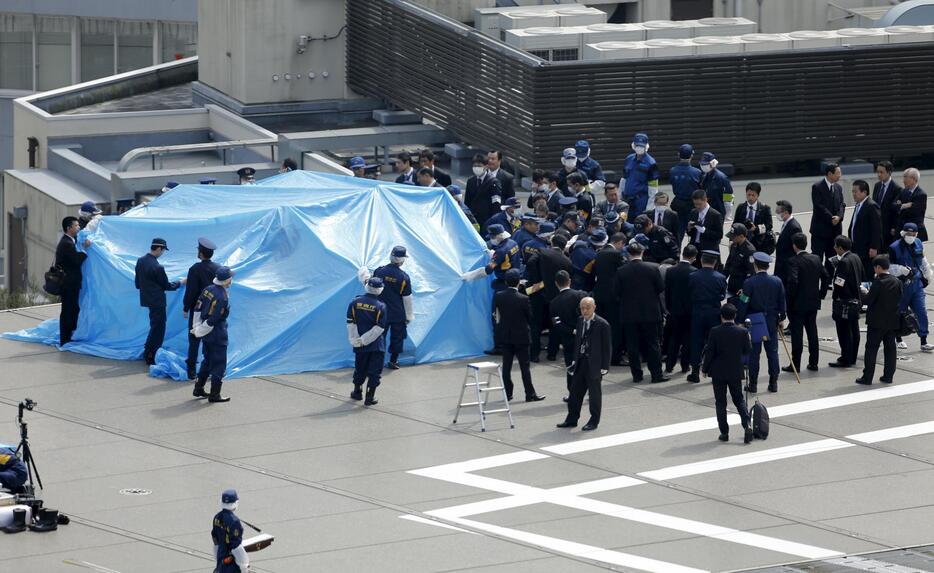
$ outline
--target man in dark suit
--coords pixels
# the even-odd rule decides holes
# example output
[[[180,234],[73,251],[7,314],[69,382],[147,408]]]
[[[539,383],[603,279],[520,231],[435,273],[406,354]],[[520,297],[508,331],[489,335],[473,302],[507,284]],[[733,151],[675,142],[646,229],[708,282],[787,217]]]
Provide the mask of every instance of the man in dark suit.
[[[219,265],[211,260],[216,246],[213,242],[201,236],[198,240],[198,257],[199,261],[189,268],[187,279],[186,289],[183,300],[183,311],[188,321],[188,353],[186,361],[188,380],[196,379],[197,374],[196,367],[198,354],[202,339],[195,336],[190,332],[193,326],[194,312],[197,301],[205,288],[212,284],[216,275]]]
[[[743,369],[743,357],[751,352],[750,336],[746,329],[735,324],[737,309],[729,302],[720,309],[721,324],[711,329],[704,351],[703,372],[712,378],[715,400],[715,408],[720,434],[718,439],[725,442],[729,440],[729,431],[726,408],[726,395],[728,390],[739,415],[744,432],[744,443],[751,443],[753,436],[749,415],[742,391]]]
[[[435,155],[431,150],[425,149],[420,152],[419,157],[420,167],[430,169],[432,172],[433,179],[441,186],[446,188],[452,184],[452,180],[449,174],[435,166]]]
[[[572,384],[568,404],[568,413],[564,422],[557,424],[559,428],[576,427],[585,394],[589,394],[590,419],[581,431],[593,431],[599,426],[602,407],[602,391],[601,387],[602,377],[609,372],[611,349],[611,336],[609,324],[602,318],[595,314],[595,301],[589,296],[580,301],[581,316],[576,323],[574,346],[574,359],[570,369],[572,373]]]
[[[734,214],[734,223],[743,223],[747,229],[747,238],[752,244],[755,250],[772,254],[775,247],[773,231],[773,223],[771,211],[768,205],[759,201],[762,186],[756,182],[751,182],[746,185],[746,201],[738,206]]]
[[[700,367],[703,349],[710,330],[717,325],[721,304],[726,296],[727,286],[725,277],[715,269],[718,258],[718,251],[711,251],[702,252],[700,257],[702,265],[701,269],[690,275],[688,282],[691,308],[691,334],[690,343],[692,372],[687,376],[687,381],[693,383],[700,383]]]
[[[555,275],[554,285],[558,289],[558,293],[550,303],[549,308],[551,324],[551,328],[555,341],[562,346],[564,363],[566,370],[574,362],[574,343],[575,329],[580,313],[580,302],[587,294],[570,288],[570,273],[565,270],[561,270]],[[566,380],[567,389],[570,394],[572,384],[572,376],[568,370]],[[557,344],[554,351],[557,352]]]
[[[776,245],[774,276],[778,277],[787,284],[787,263],[795,255],[795,251],[793,247],[793,237],[797,234],[802,232],[802,228],[799,222],[794,218],[790,202],[783,200],[776,202],[776,214],[782,219],[782,224]]]
[[[647,210],[645,213],[655,227],[661,227],[667,229],[675,239],[679,246],[683,237],[681,234],[681,222],[678,213],[668,207],[669,198],[666,192],[658,191],[654,198],[654,208]]]
[[[412,158],[410,154],[406,152],[402,152],[397,157],[398,168],[400,171],[400,175],[396,178],[395,182],[399,184],[417,185],[418,183],[416,179],[416,170],[412,164]]]
[[[859,384],[870,385],[873,380],[880,343],[884,345],[884,359],[883,374],[879,382],[892,383],[896,368],[897,354],[895,337],[900,325],[899,305],[903,286],[901,281],[889,273],[890,264],[887,256],[877,256],[873,261],[874,270],[876,277],[871,286],[866,301],[867,307],[867,337],[865,350],[863,375],[855,381]]]
[[[530,369],[529,350],[531,339],[530,333],[531,309],[528,296],[518,292],[520,274],[517,269],[510,269],[505,275],[506,289],[495,293],[493,301],[496,326],[500,331],[503,364],[502,369],[503,381],[508,400],[513,400],[513,383],[511,377],[511,370],[514,357],[518,359],[527,403],[543,400],[544,396],[537,395],[532,382]]]
[[[821,307],[821,300],[827,293],[820,287],[828,282],[828,277],[819,257],[806,251],[807,245],[807,236],[799,231],[792,239],[795,255],[788,262],[787,276],[785,281],[787,300],[787,312],[790,324],[791,336],[791,358],[794,369],[789,365],[783,368],[785,372],[800,371],[803,348],[803,330],[807,335],[809,359],[806,369],[817,372],[819,357],[819,341],[816,320],[818,311]]]
[[[830,367],[841,368],[851,367],[856,363],[860,337],[859,327],[860,293],[859,287],[864,273],[859,257],[851,252],[852,242],[848,237],[842,235],[835,238],[835,250],[838,261],[835,267],[832,281],[833,287],[832,295],[833,303],[832,317],[835,323],[837,335],[841,350],[841,356],[834,362],[829,363]]]
[[[898,215],[898,210],[892,206],[903,189],[897,184],[892,176],[894,168],[890,161],[881,161],[874,167],[879,180],[874,186],[872,197],[881,210],[882,228],[881,252],[888,252],[888,246],[898,236],[896,227]]]
[[[779,278],[767,274],[772,258],[763,252],[755,252],[754,259],[756,274],[746,280],[742,287],[743,298],[747,300],[747,316],[758,313],[764,314],[767,331],[767,340],[752,340],[752,351],[749,358],[749,380],[748,391],[753,393],[757,392],[757,381],[761,349],[765,348],[767,358],[769,379],[768,390],[773,393],[778,391],[777,381],[780,371],[778,353],[778,329],[783,328],[786,312],[786,296],[784,286]]]
[[[166,325],[166,291],[174,291],[187,282],[184,278],[179,281],[169,282],[163,266],[158,263],[158,259],[168,248],[165,240],[160,238],[154,238],[151,243],[151,251],[137,260],[135,271],[135,286],[140,292],[140,305],[149,309],[150,329],[144,346],[144,359],[148,365],[154,365],[156,353],[163,343]]]
[[[668,313],[667,324],[670,331],[670,336],[665,371],[668,374],[672,373],[675,364],[680,361],[682,373],[688,372],[690,363],[690,338],[692,306],[690,301],[689,278],[697,269],[693,266],[698,254],[696,247],[687,244],[682,251],[681,262],[667,270],[665,276],[665,306]]]
[[[695,246],[700,253],[706,250],[719,252],[719,243],[723,236],[723,215],[709,206],[706,192],[702,189],[694,192],[692,197],[694,208],[689,216],[687,227],[687,233],[689,237],[689,243]],[[719,254],[717,257],[716,266],[720,264]]]
[[[845,211],[845,204],[841,186],[837,183],[842,175],[839,165],[835,163],[828,163],[825,168],[825,177],[820,181],[812,185],[811,193],[813,213],[810,226],[811,244],[812,252],[822,258],[822,262],[827,265],[826,259],[834,257],[834,238],[842,234],[842,223]]]
[[[869,186],[866,181],[859,179],[853,182],[852,193],[855,204],[854,211],[847,233],[853,244],[853,252],[859,256],[866,274],[862,279],[869,280],[872,266],[871,262],[881,250],[882,227],[881,212],[879,207],[869,196]]]
[[[664,291],[664,283],[657,263],[642,261],[644,247],[639,243],[633,243],[627,246],[629,262],[620,267],[616,276],[616,291],[620,304],[620,319],[627,343],[627,349],[633,382],[642,382],[643,378],[641,355],[645,356],[651,376],[651,383],[665,382],[671,378],[662,371],[659,341],[662,318],[661,302],[659,297]]]
[[[533,304],[533,313],[531,361],[538,362],[541,346],[540,340],[542,327],[538,324],[549,324],[552,316],[548,308],[559,292],[556,282],[556,276],[561,271],[565,271],[569,275],[572,270],[572,263],[563,250],[568,242],[563,236],[553,235],[550,241],[551,247],[540,251],[532,256],[526,264],[525,277],[527,281],[526,294],[532,296],[541,292],[541,305]],[[555,360],[560,342],[559,338],[554,330],[549,329],[548,345],[546,351],[548,360]]]
[[[919,186],[920,180],[920,171],[915,168],[909,168],[904,171],[903,179],[904,187],[893,206],[898,209],[898,216],[896,226],[898,230],[903,229],[906,223],[915,223],[918,228],[918,237],[920,241],[925,242],[929,239],[925,224],[925,216],[927,204],[927,195]]]
[[[502,167],[503,155],[502,151],[496,150],[488,151],[487,158],[487,169],[492,176],[499,180],[500,184],[502,202],[510,198],[515,196],[514,183],[514,179],[513,175],[505,171]]]
[[[63,270],[65,274],[61,288],[60,335],[60,345],[65,345],[71,341],[72,335],[77,326],[80,309],[79,304],[79,295],[83,281],[82,266],[87,257],[87,253],[77,251],[76,240],[80,227],[78,218],[69,216],[64,218],[62,222],[63,235],[57,245],[55,257],[55,265]],[[91,243],[87,238],[83,243],[83,247],[87,250]]]
[[[612,350],[611,364],[619,366],[622,341],[622,325],[620,321],[619,299],[616,290],[616,273],[624,262],[624,256],[622,250],[626,240],[623,233],[614,233],[608,244],[597,252],[593,266],[593,274],[595,281],[593,296],[596,302],[599,315],[605,318],[611,327],[613,345]]]
[[[500,212],[500,206],[502,202],[502,193],[499,180],[489,174],[486,167],[486,156],[478,154],[473,157],[473,174],[467,181],[464,202],[481,224],[480,236],[486,236],[486,229],[484,223],[495,214]]]

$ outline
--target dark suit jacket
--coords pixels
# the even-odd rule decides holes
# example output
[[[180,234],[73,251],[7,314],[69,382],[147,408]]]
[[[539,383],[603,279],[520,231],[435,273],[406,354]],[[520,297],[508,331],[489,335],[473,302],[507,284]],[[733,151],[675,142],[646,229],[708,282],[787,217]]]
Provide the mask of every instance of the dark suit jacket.
[[[662,312],[659,295],[664,292],[664,284],[658,264],[634,259],[619,268],[616,275],[616,290],[620,303],[620,318],[622,323],[661,322],[662,318]]]
[[[901,193],[902,189],[895,181],[894,178],[890,178],[884,198],[881,196],[882,182],[876,182],[872,194],[872,198],[875,203],[879,205],[881,212],[883,237],[882,244],[887,245],[892,242],[897,235],[892,233],[896,226],[898,215],[898,210],[893,207],[893,203],[897,200]]]
[[[531,343],[530,327],[531,317],[531,309],[529,299],[526,295],[520,293],[514,288],[508,288],[496,293],[493,300],[494,310],[498,317],[497,327],[503,343],[519,345],[527,345]]]
[[[558,293],[558,289],[555,283],[555,275],[562,270],[572,274],[573,266],[569,258],[560,249],[549,247],[532,256],[526,264],[526,278],[530,284],[536,284],[542,282],[544,286],[541,291],[546,301],[551,301]]]
[[[411,174],[411,178],[408,182],[406,179],[406,174],[402,173],[396,178],[395,182],[401,184],[405,184],[407,183],[418,186],[417,178],[416,180],[417,169],[413,169]]]
[[[623,257],[621,252],[609,243],[607,246],[598,251],[594,260],[593,270],[593,274],[595,278],[595,285],[593,291],[593,295],[598,304],[603,303],[613,303],[618,302],[618,299],[615,288],[616,273],[623,264]]]
[[[514,179],[513,175],[505,171],[501,165],[495,176],[499,181],[502,192],[501,194],[501,198],[503,202],[510,198],[515,196],[514,183]]]
[[[690,302],[689,283],[689,278],[697,269],[689,263],[683,262],[679,262],[678,264],[668,269],[665,275],[665,302],[668,312],[673,316],[690,316],[692,312],[692,306]]]
[[[578,317],[576,327],[574,353],[574,363],[580,366],[580,352],[582,344],[586,336],[588,350],[588,362],[587,369],[584,375],[589,380],[602,378],[601,370],[609,370],[612,348],[610,327],[606,320],[595,314],[586,335],[584,335],[584,317]]]
[[[901,191],[899,199],[893,207],[897,207],[899,209],[897,221],[897,231],[901,231],[905,223],[912,222],[918,226],[918,238],[923,242],[928,241],[928,236],[924,220],[927,204],[927,197],[925,192],[918,186],[909,194],[906,189]],[[911,203],[912,207],[905,209],[901,209],[900,206],[907,203]]]
[[[464,203],[472,212],[477,220],[483,223],[499,211],[499,207],[494,205],[492,201],[492,196],[501,196],[501,190],[499,182],[496,178],[486,177],[481,181],[475,176],[471,176],[467,181],[465,194]],[[487,233],[484,226],[480,231],[483,236]]]
[[[867,308],[866,318],[867,327],[885,330],[897,330],[900,326],[900,320],[899,305],[903,287],[902,282],[897,278],[887,273],[878,276],[872,283],[866,300]]]
[[[727,260],[724,265],[723,273],[727,276],[727,285],[729,293],[736,293],[743,288],[743,283],[751,276],[755,273],[755,268],[751,258],[755,252],[755,248],[749,240],[747,240],[740,245],[735,244],[731,245]]]
[[[195,308],[195,306],[203,290],[208,286],[212,284],[220,265],[210,260],[202,260],[190,267],[187,277],[186,289],[183,300],[183,311],[188,312]]]
[[[446,187],[450,186],[452,184],[452,180],[451,176],[444,171],[439,168],[435,166],[433,169],[434,178],[441,186]]]
[[[845,211],[845,203],[843,198],[842,187],[837,183],[833,184],[833,190],[828,187],[826,179],[822,180],[812,185],[811,193],[813,212],[810,227],[810,235],[831,240],[842,233],[842,223]],[[831,220],[833,216],[838,216],[841,222],[834,226]]]
[[[679,245],[680,243],[680,219],[677,213],[666,206],[662,215],[661,226],[668,230],[675,238],[679,239]],[[653,224],[655,223],[656,207],[645,211],[645,214],[649,217]]]
[[[696,231],[687,231],[689,238],[689,244],[695,244],[699,251],[708,250],[715,250],[719,251],[719,243],[723,236],[723,216],[711,206],[705,218],[704,225],[705,229],[701,236],[699,242],[695,240],[696,235]],[[688,222],[698,223],[699,210],[693,209],[689,215]]]
[[[63,235],[57,245],[55,257],[55,265],[63,269],[65,273],[65,277],[62,285],[62,289],[68,291],[76,291],[80,290],[83,278],[82,271],[82,263],[87,259],[87,254],[77,251],[75,240],[67,235]]]
[[[869,250],[874,249],[878,252],[882,245],[882,228],[881,211],[879,207],[872,199],[867,197],[859,211],[858,215],[854,214],[854,219],[852,219],[848,228],[848,235],[853,241],[852,251],[861,257],[865,268],[869,260]]]
[[[173,291],[179,288],[180,282],[169,282],[163,266],[159,264],[157,258],[148,253],[137,260],[135,272],[135,284],[140,293],[140,305],[144,307],[157,308],[166,306],[165,291]]]
[[[774,275],[785,281],[787,277],[787,264],[791,257],[795,256],[791,238],[797,233],[802,232],[802,229],[798,220],[793,218],[783,226],[776,243],[776,261]]]
[[[751,343],[748,331],[744,328],[733,323],[723,323],[711,329],[703,354],[702,371],[708,374],[714,381],[740,381],[744,379],[743,356],[751,353]]]
[[[839,261],[835,268],[833,283],[832,300],[843,300],[847,301],[860,299],[860,295],[859,286],[862,280],[863,274],[863,266],[858,256],[851,252],[847,252]]]
[[[557,294],[549,304],[549,311],[552,327],[561,337],[569,337],[574,335],[574,329],[580,316],[580,301],[587,295],[583,292],[568,288]]]
[[[788,305],[788,313],[803,313],[815,311],[821,308],[821,288],[828,280],[826,269],[818,256],[802,250],[788,261],[787,275],[785,282]]]
[[[735,210],[733,220],[736,222],[745,224],[749,230],[747,237],[753,244],[757,250],[760,250],[763,234],[759,232],[759,225],[763,225],[765,230],[765,234],[769,234],[773,232],[773,218],[771,210],[769,206],[760,200],[751,225],[747,220],[747,213],[749,206],[747,202],[742,202]]]

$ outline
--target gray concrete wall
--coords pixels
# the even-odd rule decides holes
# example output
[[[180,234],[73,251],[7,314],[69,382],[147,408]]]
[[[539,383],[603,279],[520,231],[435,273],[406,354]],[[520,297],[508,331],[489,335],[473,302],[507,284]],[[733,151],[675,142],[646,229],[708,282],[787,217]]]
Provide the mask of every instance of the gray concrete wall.
[[[15,90],[0,90],[0,171],[13,167],[14,151],[13,108],[13,101],[15,98],[22,97],[29,94],[30,92]]]
[[[124,19],[157,20],[192,22],[197,20],[197,0],[24,0],[4,0],[0,5],[0,11],[4,12],[55,15]]]
[[[341,31],[345,21],[345,0],[201,0],[199,4],[199,81],[224,93],[244,104],[332,100],[354,97],[345,85],[345,49],[346,31]],[[313,37],[338,36],[330,40],[311,40],[303,54],[297,54],[297,42],[300,35]]]

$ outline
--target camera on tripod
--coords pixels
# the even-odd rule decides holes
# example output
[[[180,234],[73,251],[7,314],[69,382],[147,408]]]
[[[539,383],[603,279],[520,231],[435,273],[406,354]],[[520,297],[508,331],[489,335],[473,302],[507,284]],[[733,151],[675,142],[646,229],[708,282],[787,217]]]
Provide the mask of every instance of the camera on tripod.
[[[38,404],[36,401],[34,401],[29,398],[25,398],[24,401],[21,401],[18,406],[18,415],[17,419],[18,423],[22,424],[24,410],[33,411]]]
[[[33,410],[39,404],[30,398],[26,398],[18,404],[18,409],[17,422],[20,427],[20,435],[21,439],[16,452],[21,455],[23,462],[26,466],[28,479],[26,484],[24,485],[25,493],[23,497],[34,498],[36,490],[35,484],[38,484],[38,489],[42,490],[42,483],[32,453],[28,439],[28,425],[24,420],[24,412]]]

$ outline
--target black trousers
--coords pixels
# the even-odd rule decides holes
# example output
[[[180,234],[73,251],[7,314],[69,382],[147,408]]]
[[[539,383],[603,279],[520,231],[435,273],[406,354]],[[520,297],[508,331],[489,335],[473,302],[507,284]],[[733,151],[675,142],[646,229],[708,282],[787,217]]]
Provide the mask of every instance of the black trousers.
[[[405,321],[389,322],[387,330],[383,337],[388,337],[388,351],[390,355],[390,361],[395,362],[403,351],[405,340],[407,336],[407,326]]]
[[[716,415],[720,432],[722,434],[729,434],[729,426],[727,422],[726,399],[728,390],[733,403],[737,410],[740,416],[742,426],[744,429],[749,427],[750,419],[749,413],[746,405],[743,393],[741,380],[727,380],[714,379],[713,382]]]
[[[798,313],[794,312],[788,315],[791,334],[791,344],[792,362],[797,370],[800,371],[801,359],[803,352],[804,336],[806,332],[808,349],[808,365],[817,367],[819,360],[819,341],[816,321],[817,315],[817,310]]]
[[[655,322],[632,322],[622,324],[626,337],[630,368],[635,382],[643,379],[643,373],[641,361],[643,355],[645,358],[652,378],[659,378],[662,374],[661,359],[659,345],[659,324]]]
[[[891,330],[886,330],[870,327],[867,331],[867,336],[864,359],[863,379],[871,382],[874,376],[880,342],[884,347],[884,351],[883,380],[892,381],[896,368],[897,356],[895,336],[895,331]]]
[[[666,368],[669,370],[673,369],[676,364],[680,362],[682,369],[687,369],[690,364],[690,347],[691,315],[669,315],[668,319],[669,339],[667,354]]]
[[[548,305],[543,295],[539,292],[529,297],[531,310],[531,322],[530,326],[531,332],[531,340],[530,357],[538,358],[541,351],[541,335],[543,330],[547,325],[548,309]],[[551,347],[551,336],[549,336],[549,356]]]
[[[385,351],[368,351],[366,352],[355,352],[355,363],[352,381],[355,386],[361,386],[366,382],[368,388],[376,388],[380,385],[381,375],[385,359]]]
[[[149,307],[150,330],[145,343],[144,351],[146,357],[154,357],[158,349],[162,346],[164,339],[166,327],[166,307]]]
[[[64,345],[71,341],[72,335],[77,326],[80,309],[79,304],[79,297],[80,289],[63,290],[60,297],[61,301],[60,322],[60,345]]]
[[[196,311],[194,310],[189,311],[188,324],[188,352],[186,360],[186,365],[189,370],[194,370],[197,364],[198,353],[203,340],[195,336],[191,332],[193,325],[193,321]]]
[[[596,301],[597,311],[598,315],[605,318],[610,326],[611,330],[611,360],[614,362],[621,357],[623,340],[623,330],[620,318],[619,304],[618,301],[604,301]]]
[[[575,335],[564,335],[559,337],[562,345],[564,363],[566,368],[570,366],[574,358],[574,353]],[[566,384],[568,392],[570,393],[572,385],[572,376],[569,372],[566,376]]]
[[[599,425],[602,407],[602,390],[601,386],[602,376],[587,378],[588,364],[588,357],[581,357],[579,362],[576,366],[575,373],[572,377],[572,381],[568,403],[568,413],[565,421],[576,424],[579,419],[585,394],[589,394],[589,403],[590,417],[589,424]]]
[[[841,354],[840,361],[848,365],[854,365],[857,361],[857,355],[860,341],[859,322],[858,314],[852,318],[835,320],[836,331],[841,350]]]
[[[834,237],[820,237],[811,235],[811,252],[821,258],[823,264],[828,273],[828,277],[833,277],[834,273],[834,269],[829,259],[837,255],[834,249]],[[823,289],[826,285],[822,282],[821,286]]]
[[[535,395],[535,391],[532,381],[530,369],[530,346],[526,344],[515,344],[503,343],[502,348],[502,353],[503,364],[502,369],[503,381],[507,396],[512,401],[514,385],[512,381],[511,372],[514,358],[518,359],[520,371],[526,397],[527,398]]]

